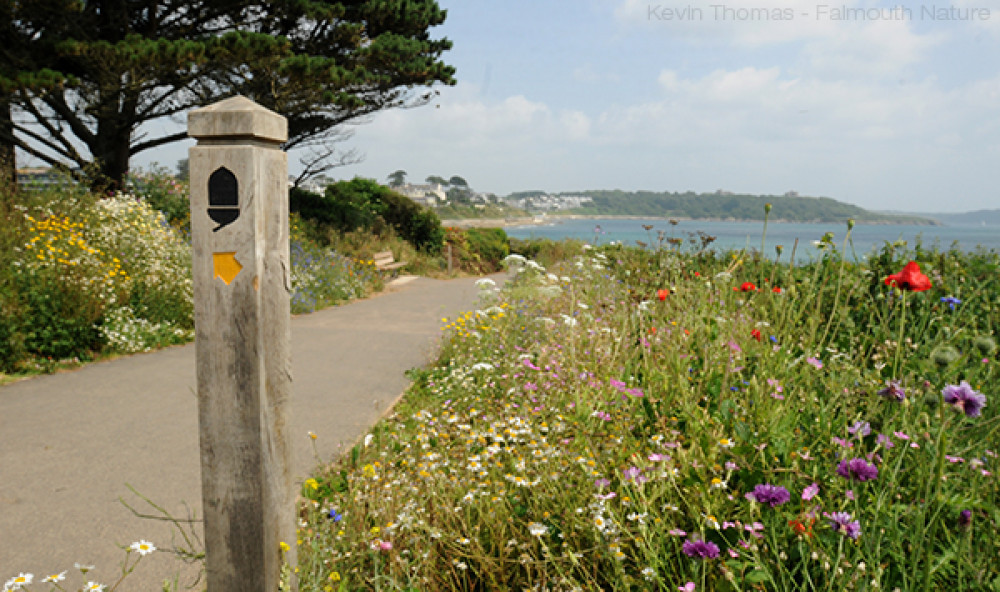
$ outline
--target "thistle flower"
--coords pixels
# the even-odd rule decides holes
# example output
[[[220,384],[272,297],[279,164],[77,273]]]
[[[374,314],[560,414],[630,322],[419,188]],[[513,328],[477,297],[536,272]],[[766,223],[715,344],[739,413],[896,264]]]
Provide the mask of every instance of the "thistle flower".
[[[720,553],[719,547],[713,542],[694,539],[685,541],[682,546],[682,550],[687,556],[698,559],[713,559],[718,557]]]
[[[755,486],[754,491],[746,494],[746,498],[762,504],[768,504],[773,508],[789,501],[790,497],[788,490],[783,487],[764,483]]]
[[[855,458],[850,460],[844,460],[839,463],[836,470],[837,474],[847,479],[863,482],[877,478],[878,474],[878,469],[874,464],[870,464],[861,458]]]
[[[966,528],[970,526],[972,521],[972,516],[970,510],[966,509],[961,511],[958,519],[958,523],[961,528]]]
[[[986,397],[972,389],[968,382],[963,381],[958,385],[949,385],[944,388],[942,392],[945,403],[950,405],[954,408],[965,413],[967,417],[978,417],[982,409],[986,404]]]
[[[996,343],[992,337],[987,335],[982,335],[977,337],[973,341],[973,345],[982,355],[987,356],[991,355],[996,351],[997,347]]]
[[[957,360],[960,356],[960,354],[954,347],[945,345],[936,348],[931,352],[930,356],[933,363],[940,367],[945,367]]]

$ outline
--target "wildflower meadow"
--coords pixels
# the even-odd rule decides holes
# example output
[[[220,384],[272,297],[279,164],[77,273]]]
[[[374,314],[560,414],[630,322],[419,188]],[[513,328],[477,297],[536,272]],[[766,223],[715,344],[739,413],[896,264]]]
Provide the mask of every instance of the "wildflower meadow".
[[[0,279],[0,308],[5,320],[0,326],[0,372],[19,374],[48,372],[104,356],[137,353],[190,341],[194,338],[190,239],[188,230],[187,187],[175,180],[156,172],[138,174],[130,185],[138,192],[95,196],[72,184],[48,190],[24,190],[15,195],[0,195],[0,217],[5,223],[0,236]],[[291,249],[292,313],[305,313],[364,296],[383,287],[383,278],[371,261],[352,259],[311,239],[297,216],[293,216]]]
[[[480,309],[442,320],[444,346],[436,365],[413,372],[414,385],[392,413],[336,464],[322,468],[303,484],[297,572],[302,590],[776,590],[1000,590],[1000,554],[997,468],[996,337],[1000,291],[997,253],[928,250],[891,243],[864,259],[853,254],[849,226],[843,243],[827,240],[821,257],[804,266],[756,253],[606,245],[588,248],[572,260],[546,267],[517,255],[508,258],[513,277],[505,287],[483,279]]]

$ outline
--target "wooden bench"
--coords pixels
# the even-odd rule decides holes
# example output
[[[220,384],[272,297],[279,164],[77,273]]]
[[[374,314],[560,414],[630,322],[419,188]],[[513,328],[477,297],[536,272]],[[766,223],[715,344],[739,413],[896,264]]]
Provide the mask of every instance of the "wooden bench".
[[[399,262],[395,261],[393,254],[390,249],[382,252],[378,252],[373,255],[373,259],[377,269],[382,272],[388,272],[392,275],[395,275],[399,269],[407,265],[407,262]]]

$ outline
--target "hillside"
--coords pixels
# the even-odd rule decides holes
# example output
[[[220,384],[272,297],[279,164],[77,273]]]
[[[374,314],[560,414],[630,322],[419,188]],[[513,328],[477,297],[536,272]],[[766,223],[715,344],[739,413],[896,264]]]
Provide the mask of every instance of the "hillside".
[[[976,225],[996,226],[1000,225],[1000,209],[994,209],[990,210],[981,210],[959,213],[927,213],[911,214],[936,220],[948,225]]]
[[[932,219],[914,215],[877,213],[826,197],[776,196],[720,193],[702,194],[640,191],[630,192],[618,190],[590,190],[571,194],[590,197],[593,201],[576,208],[564,211],[569,214],[704,219],[739,220],[763,220],[765,203],[773,204],[769,220],[797,222],[844,222],[852,217],[857,223],[936,225],[941,223]]]

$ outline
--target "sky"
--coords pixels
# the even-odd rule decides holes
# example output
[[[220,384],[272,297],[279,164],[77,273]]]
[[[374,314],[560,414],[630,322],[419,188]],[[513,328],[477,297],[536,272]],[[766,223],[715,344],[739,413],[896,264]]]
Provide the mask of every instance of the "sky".
[[[350,126],[354,135],[342,145],[363,155],[362,162],[330,171],[339,180],[360,176],[384,181],[393,170],[404,169],[410,182],[423,182],[428,175],[464,177],[475,190],[503,195],[524,190],[559,192],[593,189],[712,192],[721,189],[738,193],[825,196],[878,211],[953,212],[1000,208],[1000,0],[958,0],[905,4],[858,0],[829,3],[783,0],[728,1],[710,0],[438,0],[448,12],[446,23],[430,32],[454,42],[442,59],[457,68],[455,87],[437,87],[441,94],[428,106],[379,112],[363,124]],[[171,167],[187,153],[188,141],[138,158],[139,166],[154,160]],[[290,169],[296,171],[301,154],[290,153]]]

